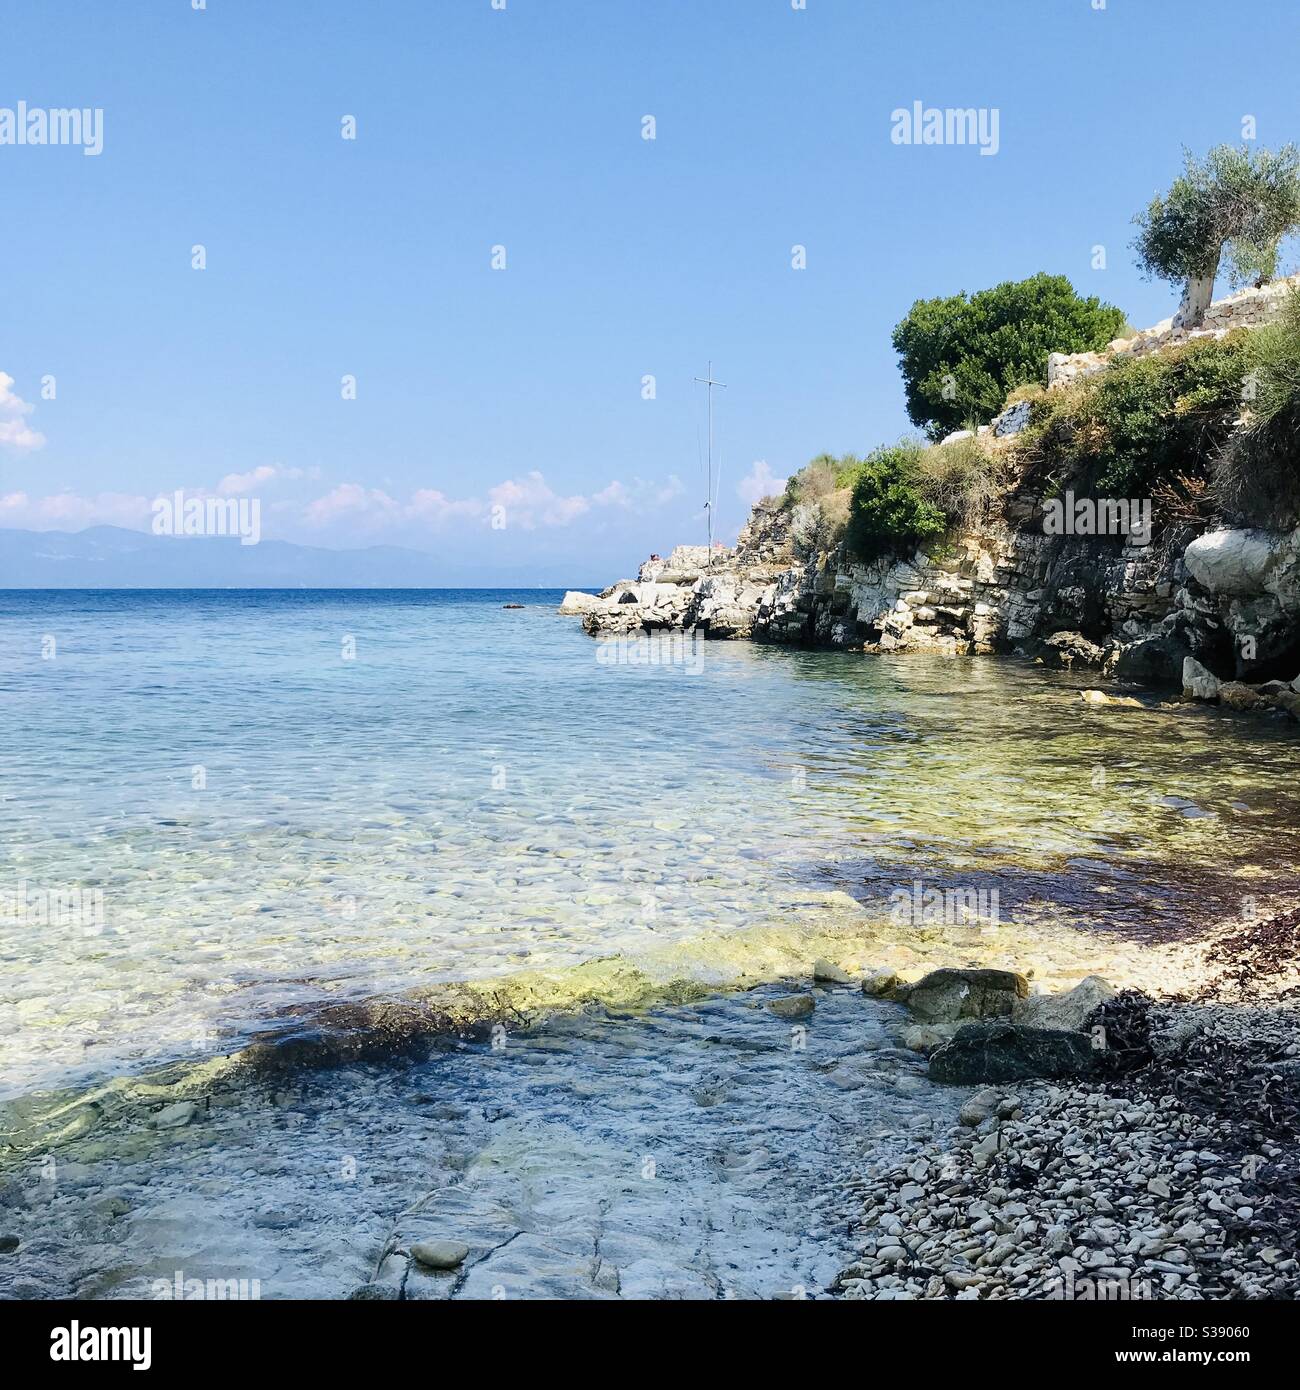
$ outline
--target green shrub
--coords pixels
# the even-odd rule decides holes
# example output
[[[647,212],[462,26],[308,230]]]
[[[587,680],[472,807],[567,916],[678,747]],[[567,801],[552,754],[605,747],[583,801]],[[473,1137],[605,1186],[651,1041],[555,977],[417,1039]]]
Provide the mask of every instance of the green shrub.
[[[1073,488],[1077,494],[1113,498],[1150,498],[1157,484],[1179,478],[1206,479],[1212,462],[1231,433],[1241,406],[1246,351],[1244,331],[1221,339],[1199,338],[1170,350],[1117,361],[1106,370],[1063,390],[1047,393],[1035,403],[1031,424],[1016,446],[1041,487]]]
[[[1092,297],[1079,297],[1066,277],[1039,274],[1020,282],[1007,282],[969,297],[965,294],[916,302],[894,331],[892,344],[899,355],[909,418],[934,440],[973,421],[986,424],[1001,408],[1009,391],[1024,384],[1045,381],[1047,356],[1054,351],[1069,353],[1101,349],[1121,332],[1126,322],[1123,312]]]
[[[935,506],[951,524],[974,530],[987,520],[1004,488],[1008,472],[1005,454],[998,452],[978,436],[935,446],[921,452],[918,461],[918,489],[924,499]]]
[[[1245,346],[1246,426],[1228,440],[1216,464],[1216,483],[1222,504],[1252,524],[1289,529],[1300,520],[1300,293],[1292,290],[1276,323],[1251,333]]]
[[[788,480],[781,504],[790,513],[792,542],[797,556],[805,558],[834,549],[844,538],[849,518],[852,485],[864,462],[853,453],[838,457],[823,453],[812,460]]]
[[[921,457],[926,451],[918,441],[902,441],[896,445],[876,449],[862,462],[852,489],[847,535],[848,548],[858,558],[869,561],[904,550],[943,533],[948,525],[943,511],[924,496]]]

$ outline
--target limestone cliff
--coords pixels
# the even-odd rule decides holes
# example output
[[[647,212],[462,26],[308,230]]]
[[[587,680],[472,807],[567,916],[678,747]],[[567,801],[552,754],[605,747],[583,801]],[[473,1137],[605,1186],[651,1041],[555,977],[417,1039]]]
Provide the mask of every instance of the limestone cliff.
[[[1041,499],[1017,493],[1014,485],[995,517],[975,530],[955,532],[904,557],[859,564],[844,549],[798,557],[787,508],[774,498],[757,505],[734,550],[682,547],[643,566],[637,580],[620,581],[601,595],[568,595],[562,611],[582,612],[585,629],[595,637],[694,628],[707,636],[885,652],[928,649],[955,654],[1018,652],[1057,666],[1091,668],[1140,685],[1180,688],[1190,698],[1217,699],[1240,708],[1266,704],[1300,715],[1300,584],[1300,527],[1288,533],[1175,524],[1161,533],[1096,536],[1046,534]],[[1060,388],[1079,375],[1103,370],[1114,357],[1159,351],[1189,336],[1160,325],[1087,360],[1053,357],[1052,384]],[[1288,286],[1286,282],[1215,305],[1201,337],[1262,323]],[[1028,410],[1019,402],[987,428],[991,448],[1002,448],[1027,422]]]

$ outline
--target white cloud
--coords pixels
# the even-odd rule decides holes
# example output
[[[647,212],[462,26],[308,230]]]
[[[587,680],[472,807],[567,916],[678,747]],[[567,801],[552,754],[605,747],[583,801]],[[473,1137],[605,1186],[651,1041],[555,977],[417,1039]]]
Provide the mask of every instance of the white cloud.
[[[353,544],[362,536],[368,544],[386,536],[401,544],[415,544],[450,527],[485,526],[501,515],[506,527],[525,531],[568,527],[601,508],[634,514],[668,503],[685,491],[675,475],[663,483],[612,481],[591,494],[561,494],[552,488],[538,469],[523,475],[498,482],[481,495],[456,498],[434,488],[419,488],[404,499],[387,490],[353,482],[341,482],[315,498],[281,497],[268,504],[281,538],[309,535],[332,543]],[[0,526],[74,530],[100,523],[148,529],[153,497],[109,492],[87,495],[66,491],[35,497],[18,490],[0,498]],[[240,496],[283,481],[318,477],[319,470],[266,465],[223,476],[214,490],[186,485],[183,490],[191,497]]]
[[[430,521],[436,524],[459,517],[474,518],[483,514],[486,505],[479,499],[473,498],[457,500],[449,498],[437,489],[420,489],[413,494],[404,512],[414,519]]]
[[[35,450],[43,446],[46,441],[44,436],[27,424],[25,417],[35,408],[12,392],[14,379],[6,373],[0,371],[0,444],[16,450]]]
[[[750,471],[736,486],[736,495],[750,507],[766,497],[781,493],[786,486],[787,478],[775,478],[770,467],[765,460],[759,460],[754,462]]]
[[[670,476],[666,483],[655,490],[654,495],[655,504],[662,505],[677,498],[685,492],[685,487],[681,480],[675,474]]]
[[[503,509],[506,525],[531,530],[541,526],[565,526],[591,509],[592,501],[581,495],[565,497],[555,493],[545,481],[540,471],[533,470],[522,478],[507,480],[491,488],[488,493],[489,504]]]
[[[626,506],[630,505],[631,499],[627,488],[620,482],[616,480],[610,483],[603,489],[592,496],[592,502],[597,505],[613,505]]]
[[[369,529],[375,529],[387,522],[400,518],[402,508],[391,496],[379,489],[368,489],[356,483],[342,483],[309,504],[303,515],[304,523],[312,527],[323,527],[339,521],[362,524]]]
[[[217,493],[224,496],[245,494],[259,484],[267,482],[276,477],[278,470],[272,465],[262,465],[242,474],[228,474],[220,480],[217,486]]]
[[[0,526],[40,530],[77,530],[96,525],[115,525],[130,528],[146,527],[150,517],[151,499],[144,496],[115,493],[100,493],[93,496],[82,496],[68,491],[36,498],[19,491],[0,496]]]
[[[296,467],[287,468],[276,465],[260,465],[244,473],[232,473],[222,477],[217,486],[217,493],[222,496],[241,495],[252,491],[255,487],[277,480],[296,480],[306,477],[319,477],[319,469],[306,470]]]

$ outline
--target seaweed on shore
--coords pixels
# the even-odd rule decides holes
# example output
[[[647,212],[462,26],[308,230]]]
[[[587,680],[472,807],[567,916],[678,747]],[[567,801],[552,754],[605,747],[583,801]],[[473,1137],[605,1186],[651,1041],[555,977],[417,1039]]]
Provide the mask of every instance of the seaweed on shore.
[[[1244,998],[1259,995],[1263,986],[1272,1000],[1280,1001],[1300,998],[1300,978],[1289,984],[1281,983],[1287,975],[1295,976],[1300,955],[1300,906],[1277,914],[1266,920],[1241,927],[1220,937],[1212,945],[1211,960],[1225,968],[1202,988],[1196,999],[1203,1002],[1231,997]]]

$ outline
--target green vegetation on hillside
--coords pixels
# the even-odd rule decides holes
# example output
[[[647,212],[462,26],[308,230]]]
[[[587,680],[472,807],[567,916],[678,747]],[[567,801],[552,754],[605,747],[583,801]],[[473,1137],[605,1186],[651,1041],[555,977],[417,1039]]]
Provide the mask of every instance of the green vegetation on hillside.
[[[1245,332],[1220,339],[1197,339],[1167,351],[1117,361],[1107,369],[1062,390],[1041,393],[1034,403],[1031,425],[1014,446],[1039,487],[1073,488],[1078,494],[1115,498],[1151,498],[1158,484],[1182,478],[1208,482],[1210,462],[1224,445],[1240,412],[1245,371]]]
[[[1246,340],[1244,390],[1246,413],[1242,429],[1232,437],[1217,463],[1215,479],[1221,504],[1239,517],[1263,526],[1290,527],[1300,521],[1300,293],[1292,291],[1276,324],[1252,332]]]
[[[1125,326],[1124,313],[1094,297],[1080,298],[1066,277],[1041,273],[1019,282],[1007,282],[968,297],[964,294],[917,301],[893,334],[893,345],[899,356],[910,420],[935,440],[972,422],[987,423],[1000,410],[1008,393],[1020,385],[1045,382],[1047,358],[1052,352],[1096,351],[1118,336]]]
[[[973,529],[986,522],[1012,490],[1028,501],[1071,490],[1079,497],[1152,499],[1157,531],[1225,516],[1237,523],[1291,527],[1300,521],[1300,294],[1293,295],[1278,322],[1266,328],[1195,338],[1147,353],[1118,353],[1104,369],[1051,392],[1044,389],[1048,354],[1099,351],[1127,330],[1123,313],[1093,297],[1080,297],[1066,278],[1043,273],[977,293],[918,300],[894,332],[910,419],[932,440],[989,421],[1013,401],[1030,402],[1029,426],[1006,441],[975,433],[939,445],[912,438],[877,448],[865,457],[819,455],[790,479],[780,505],[789,512],[795,551],[804,559],[839,548],[861,562],[906,555],[954,528]],[[1197,312],[1226,253],[1237,279],[1275,275],[1281,240],[1300,223],[1300,150],[1290,144],[1276,153],[1220,146],[1199,162],[1188,157],[1184,174],[1139,216],[1138,256],[1147,272],[1188,282],[1182,316]]]
[[[983,439],[969,438],[934,447],[914,438],[877,448],[866,457],[819,455],[789,480],[781,505],[789,511],[795,550],[802,559],[828,552],[844,542],[851,557],[868,562],[891,554],[904,554],[923,542],[941,535],[954,525],[973,527],[985,520],[1003,485],[1005,462]]]

